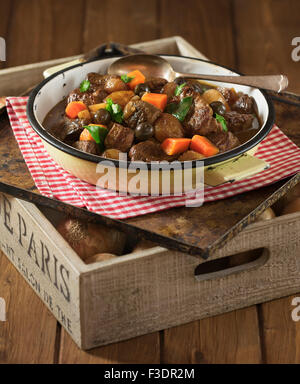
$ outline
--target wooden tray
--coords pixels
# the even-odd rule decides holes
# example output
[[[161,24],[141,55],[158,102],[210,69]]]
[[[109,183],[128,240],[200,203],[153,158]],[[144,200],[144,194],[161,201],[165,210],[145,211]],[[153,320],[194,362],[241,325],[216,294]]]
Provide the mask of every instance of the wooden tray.
[[[0,121],[0,190],[22,199],[49,206],[70,214],[119,228],[132,235],[136,234],[141,237],[149,239],[167,248],[177,250],[206,258],[241,231],[245,226],[254,221],[259,214],[278,199],[300,180],[300,174],[270,186],[236,196],[229,199],[208,203],[198,208],[176,208],[156,213],[120,221],[91,213],[84,209],[77,208],[54,199],[45,198],[37,190],[24,162],[8,122],[7,116],[3,115]],[[285,97],[275,101],[275,105],[277,116],[277,123],[286,134],[300,146],[300,138],[296,127],[300,112],[297,99]],[[189,55],[203,58],[203,56],[180,37],[176,37],[145,43],[137,44],[133,47],[142,49],[151,53],[168,53]],[[7,77],[16,76],[30,77],[30,68],[22,68],[11,70],[8,75],[5,69],[2,79],[0,70],[0,83],[6,84]],[[34,81],[38,79],[37,73],[39,67],[39,76],[47,67],[74,59],[74,57],[34,65],[32,70]],[[29,86],[28,79],[25,86]],[[23,76],[25,71],[28,76]]]

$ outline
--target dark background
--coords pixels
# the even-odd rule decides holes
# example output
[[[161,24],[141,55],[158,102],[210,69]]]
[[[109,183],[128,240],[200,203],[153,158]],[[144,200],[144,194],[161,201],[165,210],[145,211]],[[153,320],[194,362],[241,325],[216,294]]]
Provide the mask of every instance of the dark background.
[[[293,62],[291,58],[291,41],[293,37],[300,36],[300,0],[294,0],[133,0],[0,0],[1,10],[0,36],[7,39],[7,62],[1,65],[7,67],[78,54],[86,51],[103,42],[114,41],[128,44],[176,35],[181,35],[212,60],[249,74],[268,74],[284,72],[290,76],[290,89],[297,90],[297,75],[299,75],[300,63]]]
[[[7,61],[0,64],[0,68],[8,67],[79,54],[105,42],[114,41],[128,44],[176,35],[182,36],[210,59],[248,74],[267,74],[286,73],[290,81],[290,90],[300,93],[299,75],[300,71],[300,62],[293,62],[291,58],[292,47],[291,42],[293,38],[300,35],[300,0],[98,0],[0,0],[0,36],[7,40]],[[0,295],[7,301],[9,321],[0,324],[0,363],[50,363],[57,362],[72,363],[81,362],[182,363],[300,363],[300,323],[291,321],[291,297],[282,299],[217,316],[97,349],[87,353],[79,350],[31,289],[4,256],[0,254]]]

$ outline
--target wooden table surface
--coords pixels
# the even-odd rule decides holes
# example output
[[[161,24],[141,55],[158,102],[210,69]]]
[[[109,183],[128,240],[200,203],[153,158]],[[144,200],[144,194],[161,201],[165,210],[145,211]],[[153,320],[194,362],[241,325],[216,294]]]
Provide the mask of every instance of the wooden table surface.
[[[249,74],[262,73],[286,73],[290,81],[289,90],[300,93],[299,73],[300,62],[294,62],[291,57],[292,47],[291,42],[294,37],[299,36],[300,14],[300,0],[215,0],[188,0],[184,2],[180,0],[126,0],[43,0],[1,0],[0,36],[6,38],[7,50],[7,61],[0,64],[2,68],[56,58],[75,55],[88,50],[102,42],[115,41],[128,44],[176,35],[182,36],[212,60]],[[210,318],[85,352],[80,351],[33,291],[4,256],[0,253],[0,296],[5,299],[7,307],[7,322],[0,322],[0,363],[202,363],[300,363],[300,323],[291,320],[292,296]]]

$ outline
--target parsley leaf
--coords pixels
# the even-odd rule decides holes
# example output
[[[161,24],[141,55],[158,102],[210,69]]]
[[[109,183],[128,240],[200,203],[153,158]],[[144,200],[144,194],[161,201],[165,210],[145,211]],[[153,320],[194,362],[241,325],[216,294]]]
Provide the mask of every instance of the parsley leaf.
[[[121,75],[121,79],[124,83],[128,83],[135,78],[133,77],[129,77],[129,76],[125,74],[126,75]]]
[[[104,141],[106,136],[108,132],[107,128],[106,128],[102,126],[92,125],[82,127],[88,130],[95,141],[99,146],[103,151],[104,149]]]
[[[183,98],[179,103],[172,103],[167,106],[166,111],[166,112],[171,114],[175,117],[180,121],[183,122],[183,121],[188,113],[193,102],[193,96]]]
[[[80,92],[85,92],[89,90],[90,86],[90,81],[88,80],[84,80],[80,85]]]
[[[224,117],[216,113],[215,112],[215,117],[218,122],[222,125],[223,131],[227,132],[228,130],[226,121]]]
[[[183,89],[183,87],[187,84],[185,83],[182,84],[177,86],[175,90],[175,96],[179,96],[181,93]]]
[[[113,103],[112,99],[110,98],[109,97],[106,101],[106,110],[108,110],[111,115],[112,120],[118,123],[122,123],[123,119],[123,114],[122,109],[120,106],[120,105]]]

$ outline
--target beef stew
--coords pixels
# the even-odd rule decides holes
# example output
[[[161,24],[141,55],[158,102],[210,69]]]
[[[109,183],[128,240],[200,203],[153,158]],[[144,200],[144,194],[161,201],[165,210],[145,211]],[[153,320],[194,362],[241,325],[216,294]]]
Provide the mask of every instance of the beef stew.
[[[200,159],[230,150],[247,141],[257,133],[261,127],[254,99],[246,94],[238,93],[232,88],[219,87],[199,81],[179,78],[174,82],[168,82],[164,79],[158,78],[146,79],[141,72],[135,71],[124,76],[106,75],[95,73],[89,73],[84,81],[63,100],[56,105],[46,116],[43,123],[44,127],[51,135],[81,151],[105,157],[115,159],[123,153],[127,153],[131,161],[184,161]]]

